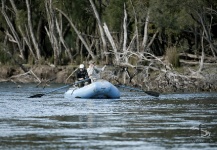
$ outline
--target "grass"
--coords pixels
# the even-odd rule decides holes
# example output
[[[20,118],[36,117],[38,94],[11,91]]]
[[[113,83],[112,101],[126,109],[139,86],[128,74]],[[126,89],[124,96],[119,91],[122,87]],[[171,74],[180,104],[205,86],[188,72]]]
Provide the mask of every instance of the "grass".
[[[172,64],[173,67],[176,68],[180,67],[179,55],[178,51],[176,47],[169,47],[168,49],[167,47],[166,54],[166,58],[169,63]]]

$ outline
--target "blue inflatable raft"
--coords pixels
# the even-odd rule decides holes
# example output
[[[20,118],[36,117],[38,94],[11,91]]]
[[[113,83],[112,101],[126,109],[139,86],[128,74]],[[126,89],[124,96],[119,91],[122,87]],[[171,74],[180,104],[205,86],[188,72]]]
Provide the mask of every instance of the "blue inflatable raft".
[[[120,97],[120,92],[118,88],[109,82],[105,80],[97,80],[97,81],[85,86],[81,88],[75,87],[69,89],[64,93],[64,97],[68,99],[80,98],[83,99],[119,99]]]

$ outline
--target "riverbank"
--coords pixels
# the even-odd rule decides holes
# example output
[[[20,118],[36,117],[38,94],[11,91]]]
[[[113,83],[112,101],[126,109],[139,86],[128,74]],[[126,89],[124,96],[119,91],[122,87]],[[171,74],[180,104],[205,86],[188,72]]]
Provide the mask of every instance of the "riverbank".
[[[25,72],[19,67],[15,66],[11,66],[5,65],[7,66],[0,66],[1,71],[0,74],[0,82],[12,82],[21,83],[38,82],[42,81],[41,82],[51,81],[57,83],[61,83],[70,82],[74,80],[74,76],[73,76],[66,81],[67,77],[77,68],[74,66],[60,66],[44,65],[36,66],[24,65],[24,66],[28,71],[29,72]]]
[[[172,72],[168,72],[159,74],[159,71],[152,71],[150,76],[146,76],[143,70],[137,73],[136,77],[133,77],[133,80],[129,79],[125,72],[122,69],[124,68],[119,68],[112,66],[107,66],[106,71],[102,72],[101,77],[115,84],[127,84],[133,86],[138,86],[145,90],[149,90],[158,91],[163,93],[165,92],[169,93],[176,92],[196,92],[205,91],[209,92],[213,91],[217,91],[217,85],[215,84],[217,81],[217,70],[216,66],[210,66],[203,70],[200,74],[200,76],[189,76],[190,71],[195,70],[195,67],[190,68],[186,67],[179,68],[179,72],[181,70],[182,74],[181,76]],[[17,84],[22,83],[35,83],[39,85],[45,86],[50,83],[71,83],[75,82],[76,78],[75,72],[78,66],[77,65],[59,66],[47,65],[33,66],[27,65],[23,65],[28,72],[24,72],[21,68],[22,67],[3,65],[5,66],[0,66],[1,71],[0,74],[0,82],[13,82]],[[133,74],[133,72],[130,73]]]

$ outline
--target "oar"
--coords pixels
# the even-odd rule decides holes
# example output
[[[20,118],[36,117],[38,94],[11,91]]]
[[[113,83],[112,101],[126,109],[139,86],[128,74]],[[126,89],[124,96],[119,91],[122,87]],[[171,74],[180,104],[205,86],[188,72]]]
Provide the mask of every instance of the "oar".
[[[63,89],[73,85],[81,83],[89,80],[89,78],[79,81],[76,82],[69,85],[64,86],[56,89],[54,89],[48,92],[41,94],[43,93],[39,94],[36,94],[29,97],[27,98],[39,98],[45,95],[46,94],[53,93],[51,92],[57,91],[61,89]]]
[[[136,88],[123,85],[118,85],[120,84],[116,85],[114,85],[118,87],[127,89],[141,92],[145,92],[147,94],[152,96],[159,97],[160,93],[152,91],[145,91],[141,89]]]

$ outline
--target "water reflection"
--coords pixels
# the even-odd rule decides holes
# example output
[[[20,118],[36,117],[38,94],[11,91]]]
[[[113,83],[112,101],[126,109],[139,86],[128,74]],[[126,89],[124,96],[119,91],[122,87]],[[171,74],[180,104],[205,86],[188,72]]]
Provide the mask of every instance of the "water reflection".
[[[164,94],[157,98],[140,93],[123,91],[121,99],[115,100],[82,100],[78,99],[71,101],[63,98],[63,91],[58,91],[55,93],[47,95],[41,98],[31,99],[26,97],[38,93],[49,91],[61,85],[54,85],[46,89],[36,88],[31,84],[25,84],[18,88],[12,84],[0,84],[0,94],[0,149],[93,149],[215,149],[217,140],[216,136],[217,128],[217,93]]]

